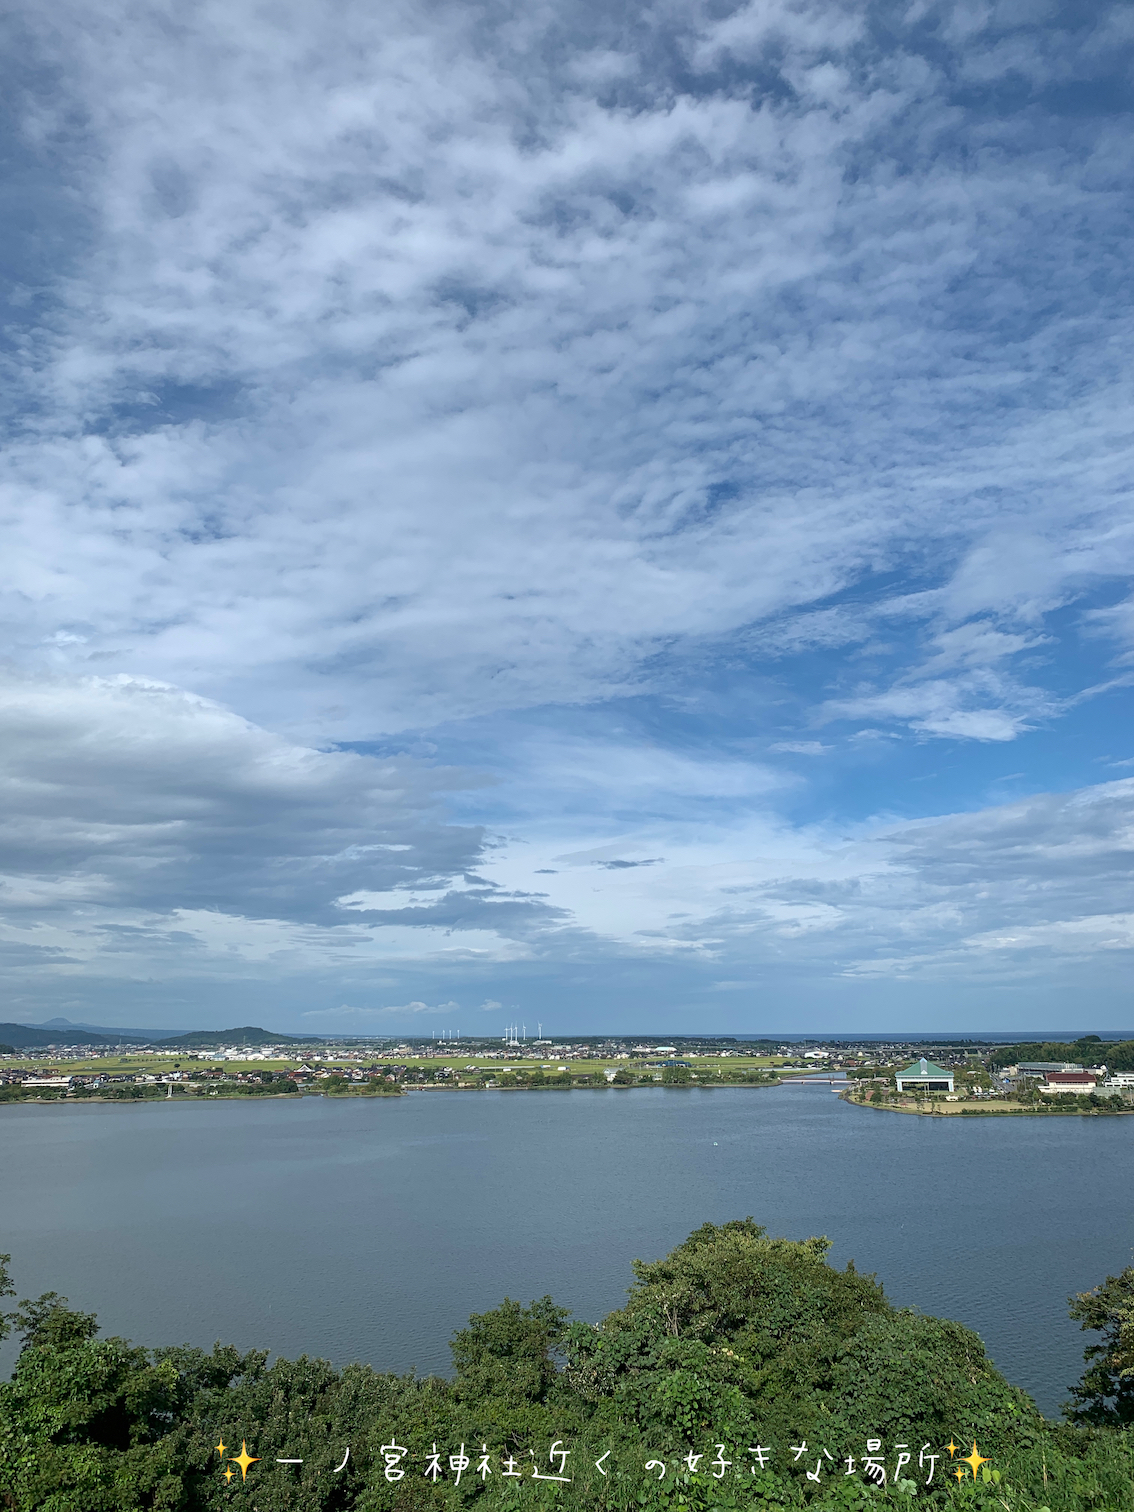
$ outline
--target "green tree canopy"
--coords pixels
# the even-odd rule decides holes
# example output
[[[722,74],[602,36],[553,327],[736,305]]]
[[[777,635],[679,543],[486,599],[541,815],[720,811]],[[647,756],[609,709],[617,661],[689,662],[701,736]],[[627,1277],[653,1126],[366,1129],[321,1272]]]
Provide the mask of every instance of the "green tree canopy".
[[[551,1353],[560,1342],[569,1312],[556,1306],[549,1295],[526,1306],[506,1298],[499,1307],[487,1313],[471,1315],[468,1327],[454,1334],[451,1350],[456,1371],[456,1392],[462,1399],[497,1398],[509,1404],[542,1401],[557,1372]]]
[[[608,1316],[597,1330],[577,1324],[567,1332],[568,1379],[594,1400],[608,1399],[620,1415],[630,1414],[643,1428],[679,1428],[690,1436],[722,1423],[775,1435],[805,1434],[822,1426],[847,1440],[896,1428],[925,1437],[963,1433],[997,1416],[1006,1428],[1041,1419],[1030,1399],[1004,1381],[988,1358],[981,1340],[961,1325],[893,1308],[874,1277],[828,1264],[828,1239],[776,1240],[750,1218],[701,1228],[662,1261],[633,1265],[637,1279],[625,1308]]]
[[[24,1340],[11,1382],[0,1383],[0,1506],[7,1512],[215,1512],[236,1506],[263,1512],[457,1512],[475,1501],[484,1511],[657,1512],[793,1508],[821,1512],[913,1505],[973,1512],[1134,1512],[1134,1448],[1117,1409],[1129,1369],[1130,1271],[1075,1300],[1076,1317],[1103,1334],[1108,1377],[1097,1381],[1107,1415],[1087,1417],[1089,1385],[1080,1396],[1081,1426],[1052,1425],[994,1369],[978,1337],[960,1325],[891,1306],[874,1277],[829,1264],[827,1239],[777,1240],[751,1219],[701,1227],[663,1260],[636,1263],[628,1302],[597,1325],[573,1323],[549,1296],[480,1313],[452,1338],[455,1381],[383,1375],[365,1366],[277,1360],[227,1347],[142,1349],[121,1338],[99,1338],[96,1321],[51,1292],[0,1316],[0,1336],[15,1322]],[[793,1441],[861,1454],[865,1437],[941,1448],[951,1434],[958,1444],[978,1441],[1001,1481],[879,1487],[831,1476],[816,1490],[787,1456]],[[548,1489],[504,1479],[426,1482],[421,1466],[432,1449],[448,1455],[483,1443],[529,1466],[557,1439],[571,1447],[573,1479]],[[778,1443],[784,1463],[750,1481],[746,1462],[725,1482],[703,1473],[657,1484],[641,1475],[647,1459],[662,1457],[670,1466],[721,1441],[734,1461],[746,1445]],[[384,1475],[383,1445],[403,1445],[411,1468],[400,1483]],[[245,1440],[256,1460],[247,1481],[223,1477]],[[599,1456],[637,1469],[620,1477],[591,1468]],[[0,1297],[14,1296],[6,1257],[0,1257]]]
[[[664,1066],[662,1072],[662,1082],[666,1085],[689,1085],[692,1081],[692,1073],[690,1068],[685,1066]]]
[[[1099,1035],[1088,1035],[1071,1042],[1030,1042],[996,1047],[989,1055],[989,1067],[997,1068],[1015,1064],[1021,1061],[1061,1061],[1092,1065],[1103,1063],[1112,1071],[1134,1070],[1134,1040],[1116,1041],[1103,1041]]]
[[[1083,1330],[1101,1333],[1101,1342],[1087,1347],[1084,1355],[1088,1367],[1079,1384],[1073,1388],[1068,1413],[1071,1420],[1083,1423],[1128,1427],[1134,1424],[1134,1265],[1091,1290],[1071,1297],[1070,1316],[1080,1322]]]

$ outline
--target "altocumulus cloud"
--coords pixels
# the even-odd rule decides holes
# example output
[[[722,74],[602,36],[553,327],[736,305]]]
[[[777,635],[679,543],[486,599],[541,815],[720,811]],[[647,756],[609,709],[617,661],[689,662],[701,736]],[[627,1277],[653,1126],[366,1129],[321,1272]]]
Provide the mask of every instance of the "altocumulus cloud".
[[[492,708],[598,696],[638,684],[643,658],[672,636],[719,637],[791,612],[871,574],[902,569],[903,587],[872,606],[935,638],[957,627],[1032,624],[1077,586],[1128,567],[1126,401],[1115,366],[1130,317],[1105,297],[1118,277],[1130,139],[1101,122],[1062,141],[1033,117],[997,117],[980,94],[1021,76],[1037,89],[1086,87],[1124,37],[1121,7],[1069,31],[934,6],[894,16],[886,48],[860,9],[833,4],[632,10],[615,23],[580,5],[555,14],[479,7],[342,7],[332,20],[298,4],[262,8],[208,5],[170,31],[162,5],[25,12],[23,44],[60,89],[25,98],[25,147],[33,162],[66,164],[62,192],[85,208],[73,254],[27,332],[21,374],[35,408],[34,432],[8,454],[9,501],[27,528],[14,536],[14,637],[68,659],[95,654],[222,698],[255,717],[354,737]],[[1034,702],[1011,674],[1012,638],[986,650],[986,666],[873,702],[876,715],[995,739]],[[1064,271],[1087,255],[1098,289]],[[968,113],[951,103],[957,88],[975,93]]]
[[[1128,348],[1131,135],[1117,100],[1132,44],[1128,9],[811,4],[511,5],[310,5],[61,3],[13,9],[6,85],[27,215],[13,218],[6,447],[0,471],[7,567],[0,603],[12,660],[4,937],[29,1001],[59,1001],[50,980],[298,980],[323,1003],[448,1002],[523,978],[532,992],[619,960],[703,960],[714,978],[812,967],[832,982],[911,970],[1027,972],[1035,951],[1121,953],[1117,890],[1065,871],[1067,854],[1124,843],[1127,795],[1051,758],[1038,785],[1081,791],[1004,806],[975,756],[955,759],[973,776],[921,801],[914,830],[888,817],[897,768],[876,764],[868,802],[826,788],[852,748],[999,750],[1088,718],[1131,674]],[[1002,869],[983,883],[947,860],[958,846]],[[700,990],[690,974],[665,999],[691,1012]],[[553,864],[588,851],[601,865]]]

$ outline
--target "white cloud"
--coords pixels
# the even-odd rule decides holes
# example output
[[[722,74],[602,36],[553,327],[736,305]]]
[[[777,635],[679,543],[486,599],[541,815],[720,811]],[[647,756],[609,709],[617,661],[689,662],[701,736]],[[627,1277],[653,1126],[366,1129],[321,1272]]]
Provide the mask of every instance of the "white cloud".
[[[403,960],[514,959],[524,948],[498,934],[483,908],[490,889],[463,905],[459,941],[438,902],[470,891],[468,879],[482,852],[482,830],[445,822],[439,803],[453,787],[479,779],[404,758],[393,760],[302,747],[258,728],[216,704],[161,684],[125,678],[38,681],[10,676],[0,683],[0,777],[9,800],[0,832],[0,938],[11,952],[29,952],[46,973],[142,976],[156,968],[202,974],[297,971]],[[389,924],[355,924],[336,899],[392,914]],[[419,919],[409,905],[419,901],[427,906]]]
[[[53,888],[65,904],[80,894],[125,906],[204,908],[231,905],[277,918],[327,909],[336,894],[363,880],[386,889],[463,871],[476,862],[481,832],[440,823],[440,803],[446,792],[479,779],[404,758],[381,760],[344,751],[321,751],[272,735],[213,702],[160,683],[127,677],[38,679],[11,675],[0,680],[0,765],[9,801],[0,832],[0,872],[35,881],[41,903]]]
[[[841,768],[932,737],[997,746],[1053,725],[1119,681],[1105,659],[1134,647],[1134,611],[1104,598],[1132,569],[1125,200],[1134,148],[1121,120],[999,111],[998,78],[1084,91],[1130,33],[1123,9],[1031,22],[1018,8],[914,7],[881,38],[842,0],[595,10],[392,6],[214,3],[177,16],[115,0],[95,8],[24,5],[14,101],[29,180],[68,219],[56,240],[27,226],[27,276],[9,311],[13,343],[4,391],[13,419],[0,467],[7,572],[0,613],[15,667],[0,690],[2,945],[25,985],[63,979],[333,981],[319,1001],[355,1000],[376,971],[402,1013],[504,990],[506,973],[616,960],[703,961],[730,983],[753,971],[1023,972],[1092,938],[1119,956],[1122,879],[1067,872],[1068,847],[1121,846],[1128,802],[1115,786],[903,828],[892,819],[790,821]],[[647,696],[655,723],[587,725],[588,706]],[[432,763],[430,741],[492,768],[498,785]],[[375,757],[365,744],[394,731],[421,756]],[[813,738],[822,721],[867,722],[836,745]],[[501,733],[507,710],[538,710],[528,731]],[[762,764],[767,749],[821,762]],[[957,805],[985,803],[982,777]]]
[[[214,695],[270,727],[348,738],[502,708],[584,700],[650,685],[649,658],[676,639],[725,636],[916,558],[937,578],[933,660],[962,621],[990,612],[1031,623],[1089,582],[1130,570],[1128,425],[1116,367],[1098,352],[1122,350],[1129,316],[1109,301],[1048,316],[1035,328],[1001,303],[975,363],[968,332],[982,314],[982,276],[1002,303],[1026,261],[1037,307],[1059,307],[1060,281],[1111,209],[1130,154],[1112,140],[1030,143],[949,104],[950,74],[901,30],[891,53],[871,51],[855,10],[828,3],[742,7],[723,19],[699,6],[614,28],[587,13],[588,45],[549,50],[549,30],[585,17],[527,12],[485,33],[459,8],[345,6],[333,21],[309,6],[207,8],[171,32],[156,12],[27,9],[29,47],[61,87],[28,106],[26,140],[70,164],[89,217],[51,320],[29,329],[19,378],[37,413],[7,460],[12,634],[28,658],[154,675]],[[915,722],[918,731],[999,739],[1023,726],[1016,714],[964,710]],[[1078,58],[1091,36],[1011,29],[1013,57]],[[697,70],[717,70],[698,93],[669,74],[652,36],[659,23]],[[999,656],[1033,643],[1009,625],[997,631]],[[749,69],[779,72],[785,91],[753,90]]]
[[[1091,957],[1096,950],[1134,951],[1134,913],[1116,915],[1096,915],[1084,919],[1056,920],[1037,925],[1021,926],[1007,932],[993,931],[971,937],[964,943],[971,949],[1026,951],[1039,950],[1045,953],[1077,957]]]
[[[514,889],[539,881],[551,901],[619,950],[646,956],[688,955],[756,970],[793,969],[809,977],[953,977],[961,982],[1007,971],[1031,977],[1048,963],[1080,960],[1096,946],[1118,952],[1131,942],[1116,904],[1134,899],[1134,778],[1065,795],[1047,794],[976,812],[899,825],[882,817],[859,825],[793,827],[766,814],[734,825],[675,824],[556,859],[567,866],[542,875],[542,859],[553,843],[518,846],[489,860],[487,872]],[[607,855],[632,853],[664,846],[665,865],[612,872],[592,864]],[[992,957],[1014,951],[1011,964]]]
[[[888,718],[907,723],[915,731],[936,736],[989,741],[1010,741],[1034,726],[1034,721],[1057,711],[1057,703],[1040,689],[1024,688],[992,672],[984,670],[952,678],[940,678],[895,685],[882,692],[828,701],[818,715],[827,719],[870,719]]]
[[[16,993],[50,993],[52,982],[139,983],[150,980],[296,983],[322,995],[335,980],[374,990],[380,973],[503,980],[511,971],[638,961],[703,963],[715,980],[740,981],[742,972],[796,972],[812,979],[1024,980],[1069,963],[1122,957],[1131,945],[1134,778],[911,824],[792,825],[769,810],[724,799],[710,812],[696,794],[721,791],[717,780],[690,781],[687,756],[667,769],[694,806],[653,794],[654,822],[613,833],[608,816],[546,818],[522,836],[483,845],[479,829],[444,823],[436,804],[461,778],[402,758],[396,762],[300,747],[258,729],[214,704],[168,687],[117,679],[37,684],[10,678],[0,691],[0,775],[12,800],[0,840],[4,877],[0,946]],[[319,1020],[459,1012],[459,997],[440,992],[362,1006],[306,1009]],[[497,1012],[502,1000],[489,995],[481,1009]]]
[[[373,1008],[343,1005],[336,1008],[304,1011],[303,1017],[336,1019],[361,1017],[366,1018],[428,1014],[444,1014],[458,1011],[460,1006],[456,1001],[450,1001],[432,1006],[420,1001],[414,1001],[402,1005]]]

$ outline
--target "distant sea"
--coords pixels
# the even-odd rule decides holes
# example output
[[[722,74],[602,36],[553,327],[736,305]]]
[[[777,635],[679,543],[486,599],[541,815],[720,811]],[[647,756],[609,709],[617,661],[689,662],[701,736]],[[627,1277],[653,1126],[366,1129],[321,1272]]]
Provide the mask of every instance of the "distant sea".
[[[942,1030],[935,1033],[894,1031],[888,1033],[839,1031],[831,1033],[787,1033],[737,1034],[730,1037],[740,1040],[782,1043],[812,1042],[827,1043],[934,1043],[938,1044],[968,1041],[976,1043],[1070,1043],[1085,1036],[1096,1035],[1104,1041],[1120,1041],[1134,1038],[1134,1030],[1065,1029],[996,1031],[982,1030]]]
[[[55,1290],[100,1316],[104,1329],[148,1344],[231,1340],[240,1346],[368,1361],[381,1370],[448,1372],[448,1339],[472,1312],[549,1293],[586,1320],[623,1303],[633,1257],[658,1258],[702,1223],[752,1215],[774,1235],[831,1237],[833,1262],[876,1272],[893,1302],[959,1320],[980,1332],[999,1367],[1053,1415],[1080,1372],[1084,1337],[1067,1317],[1066,1298],[1134,1262],[1134,1118],[927,1119],[849,1107],[822,1082],[771,1089],[422,1092],[398,1098],[0,1107],[0,1250],[10,1250],[20,1296]]]

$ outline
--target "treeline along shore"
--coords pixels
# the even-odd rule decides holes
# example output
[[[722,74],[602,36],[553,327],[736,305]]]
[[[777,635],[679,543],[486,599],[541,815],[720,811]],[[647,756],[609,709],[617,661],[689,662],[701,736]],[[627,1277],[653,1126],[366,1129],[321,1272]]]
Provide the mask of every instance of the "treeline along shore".
[[[252,1070],[195,1069],[180,1077],[180,1070],[99,1076],[86,1079],[73,1073],[27,1078],[0,1088],[0,1102],[79,1100],[94,1101],[184,1100],[188,1098],[313,1095],[358,1097],[401,1096],[414,1091],[569,1091],[573,1089],[623,1089],[637,1087],[766,1087],[779,1085],[782,1077],[774,1071],[758,1069],[700,1074],[685,1066],[663,1067],[657,1075],[617,1069],[609,1078],[599,1072],[486,1069],[459,1071],[446,1065],[412,1064],[408,1065],[376,1065],[359,1075],[344,1067],[324,1072],[265,1067]]]

